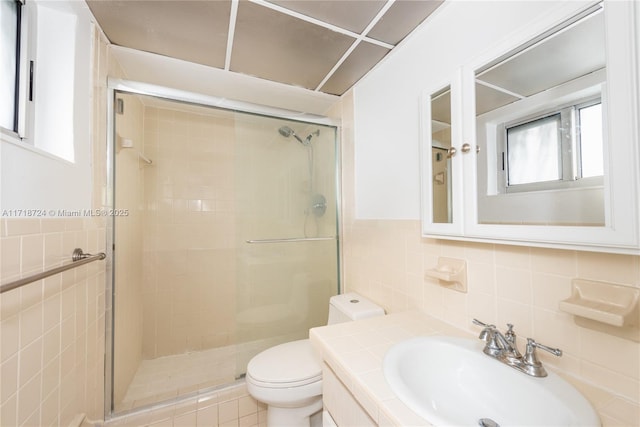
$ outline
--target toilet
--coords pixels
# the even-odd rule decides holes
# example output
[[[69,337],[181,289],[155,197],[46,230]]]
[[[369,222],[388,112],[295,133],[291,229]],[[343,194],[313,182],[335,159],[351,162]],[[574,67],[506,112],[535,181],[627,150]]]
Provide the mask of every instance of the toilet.
[[[267,427],[289,426],[304,427],[310,426],[310,417],[322,410],[322,371],[321,360],[312,348],[309,338],[277,345],[262,352],[253,357],[247,366],[246,379],[247,388],[250,395],[257,400],[267,404]],[[348,293],[330,297],[328,325],[383,315],[383,309],[365,298],[355,293]]]

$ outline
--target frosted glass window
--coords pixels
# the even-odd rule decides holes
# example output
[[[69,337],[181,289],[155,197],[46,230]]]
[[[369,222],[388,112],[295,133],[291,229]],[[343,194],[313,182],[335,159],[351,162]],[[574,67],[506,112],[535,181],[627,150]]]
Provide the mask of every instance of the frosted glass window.
[[[580,140],[581,164],[582,177],[604,176],[603,163],[603,140],[602,117],[602,104],[596,104],[579,109]]]
[[[1,100],[0,105],[0,127],[16,131],[16,95],[17,83],[16,74],[17,58],[19,10],[20,4],[14,0],[0,0],[0,38],[1,42],[0,51],[0,85]]]
[[[507,129],[507,159],[508,185],[515,185],[557,180],[562,179],[561,148],[560,136],[561,114],[556,114]]]

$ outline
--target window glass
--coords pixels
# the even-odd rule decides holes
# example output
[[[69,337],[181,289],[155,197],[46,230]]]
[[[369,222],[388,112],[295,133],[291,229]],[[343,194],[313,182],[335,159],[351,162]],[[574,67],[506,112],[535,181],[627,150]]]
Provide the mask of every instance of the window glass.
[[[507,163],[508,185],[515,185],[556,180],[561,179],[562,175],[561,163],[559,154],[560,150],[560,141],[559,134],[561,122],[560,113],[506,129],[507,131]]]
[[[581,174],[583,178],[588,177],[600,176],[604,175],[603,164],[603,140],[602,117],[602,104],[598,103],[587,107],[579,108],[578,113],[580,136]]]
[[[18,28],[20,3],[14,0],[0,0],[0,77],[0,92],[2,95],[0,98],[0,126],[6,129],[16,130],[16,104],[17,76],[16,69],[17,65],[18,43]]]

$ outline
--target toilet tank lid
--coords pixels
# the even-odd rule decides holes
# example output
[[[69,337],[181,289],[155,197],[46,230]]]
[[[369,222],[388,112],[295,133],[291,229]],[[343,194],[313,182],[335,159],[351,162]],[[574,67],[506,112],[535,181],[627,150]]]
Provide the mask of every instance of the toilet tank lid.
[[[362,296],[354,292],[352,292],[334,296],[330,298],[330,304],[353,320],[354,320],[377,316],[384,315],[384,309]]]

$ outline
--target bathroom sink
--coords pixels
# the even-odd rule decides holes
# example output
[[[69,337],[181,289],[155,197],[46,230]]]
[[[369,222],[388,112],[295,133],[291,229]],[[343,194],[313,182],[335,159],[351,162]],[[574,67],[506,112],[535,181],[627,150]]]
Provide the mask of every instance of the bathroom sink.
[[[431,424],[437,426],[601,426],[600,421],[592,406],[574,387],[558,376],[551,372],[544,378],[531,377],[493,359],[482,352],[484,342],[464,338],[433,336],[406,340],[391,347],[386,354],[383,363],[384,376],[399,400]]]

